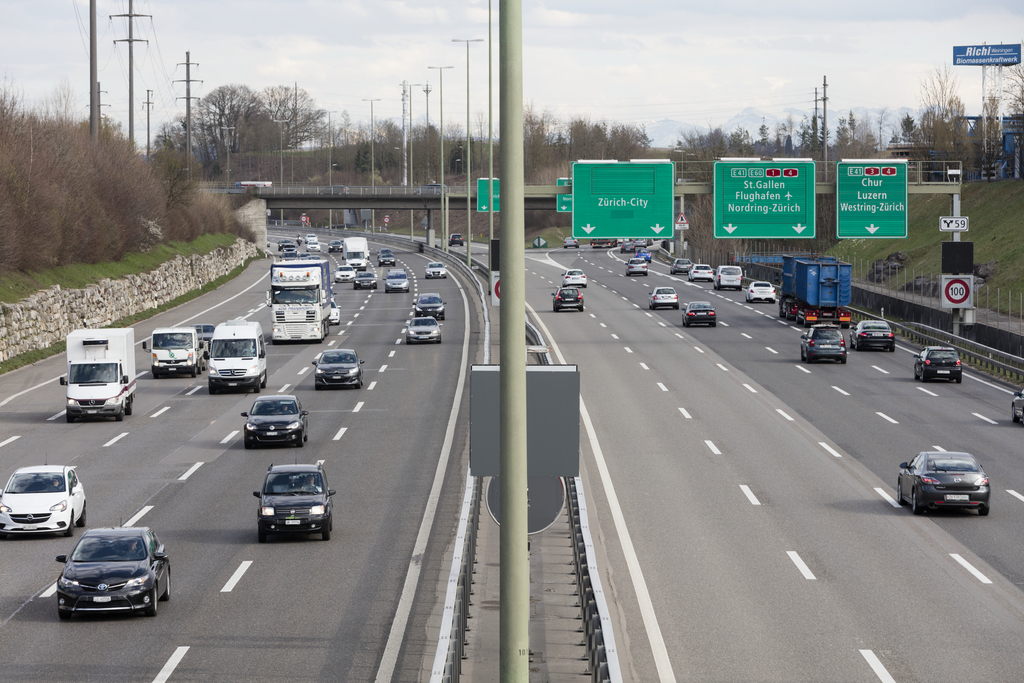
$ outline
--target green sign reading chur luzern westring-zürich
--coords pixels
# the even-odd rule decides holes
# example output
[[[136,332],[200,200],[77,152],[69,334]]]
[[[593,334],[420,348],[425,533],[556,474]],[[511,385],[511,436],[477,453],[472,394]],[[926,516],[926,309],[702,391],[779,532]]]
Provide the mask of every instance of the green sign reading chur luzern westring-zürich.
[[[875,159],[871,160],[842,160],[837,163],[837,187],[836,191],[837,213],[837,238],[906,238],[908,234],[908,178],[907,165],[905,161]]]

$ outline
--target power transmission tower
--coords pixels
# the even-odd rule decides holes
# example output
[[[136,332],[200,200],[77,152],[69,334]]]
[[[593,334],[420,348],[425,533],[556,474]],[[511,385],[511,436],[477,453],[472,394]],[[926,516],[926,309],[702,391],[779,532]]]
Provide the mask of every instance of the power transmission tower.
[[[827,77],[823,75],[823,89],[822,100],[823,112],[822,135],[823,159],[825,166],[825,180],[828,181],[828,139],[827,116]]]
[[[90,118],[90,138],[94,143],[98,140],[100,113],[98,95],[97,29],[96,14],[96,0],[90,0],[89,16],[90,28],[90,75],[89,82]]]
[[[143,103],[146,108],[146,120],[147,136],[146,157],[147,163],[150,159],[150,117],[151,107],[155,103],[151,101],[152,94],[152,90],[147,89],[147,100]]]
[[[134,61],[133,42],[146,42],[148,45],[148,41],[134,38],[134,18],[139,17],[152,17],[152,15],[135,14],[133,11],[133,0],[129,0],[129,9],[127,14],[110,15],[110,18],[128,18],[128,33],[129,37],[125,39],[114,40],[115,46],[117,42],[127,42],[129,50],[129,104],[128,108],[129,114],[129,138],[133,150],[135,146],[134,127]]]
[[[190,94],[193,80],[202,83],[202,80],[195,79],[191,79],[190,72],[190,67],[194,65],[198,66],[199,64],[190,62],[190,52],[186,51],[186,62],[177,64],[186,66],[186,79],[172,81],[174,82],[186,82],[186,96],[175,100],[186,99],[186,141],[187,169],[191,178],[192,142],[191,100],[200,98],[193,98]]]

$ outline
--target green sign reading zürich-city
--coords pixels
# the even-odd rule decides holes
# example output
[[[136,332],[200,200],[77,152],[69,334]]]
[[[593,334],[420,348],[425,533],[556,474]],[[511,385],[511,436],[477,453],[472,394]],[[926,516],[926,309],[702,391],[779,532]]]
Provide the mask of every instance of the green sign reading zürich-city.
[[[607,161],[577,161],[572,164],[572,233],[574,238],[671,239],[673,235],[674,209],[673,164],[668,160],[635,160],[627,162]]]
[[[723,159],[715,162],[714,173],[714,237],[740,239],[815,238],[815,162],[807,159]]]
[[[908,177],[906,160],[882,159],[866,160],[842,160],[837,163],[837,186],[836,190],[837,212],[837,238],[908,238]]]

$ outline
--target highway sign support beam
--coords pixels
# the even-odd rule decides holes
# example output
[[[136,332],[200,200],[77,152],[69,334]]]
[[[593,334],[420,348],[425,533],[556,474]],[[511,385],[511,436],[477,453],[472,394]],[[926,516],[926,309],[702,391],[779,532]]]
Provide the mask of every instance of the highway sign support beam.
[[[837,163],[836,212],[837,235],[838,239],[891,238],[908,238],[908,181],[907,164],[905,160],[872,160],[842,160]]]
[[[673,166],[669,160],[633,160],[629,162],[603,161],[578,161],[572,165],[572,233],[574,238],[659,239],[671,238],[674,221]]]
[[[815,237],[815,217],[816,199],[815,164],[813,160],[801,159],[762,160],[758,159],[723,159],[714,163],[714,238],[721,239],[806,239]]]

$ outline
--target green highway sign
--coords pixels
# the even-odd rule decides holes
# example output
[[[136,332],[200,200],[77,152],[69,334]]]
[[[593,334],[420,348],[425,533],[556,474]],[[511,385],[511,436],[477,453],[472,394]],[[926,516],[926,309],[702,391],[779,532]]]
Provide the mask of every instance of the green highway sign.
[[[533,248],[545,248],[549,245],[543,238],[538,237],[533,240],[532,244]]]
[[[672,238],[674,221],[673,166],[668,160],[621,162],[579,161],[572,165],[572,235],[576,238],[607,238],[622,239],[645,238]]]
[[[727,160],[715,161],[714,176],[714,238],[758,239],[815,238],[815,163],[806,159],[748,160]]]
[[[477,212],[488,212],[488,204],[490,193],[488,186],[488,178],[478,178],[477,185]],[[494,203],[493,208],[493,212],[500,212],[500,179],[495,178],[493,182],[493,197]]]
[[[875,159],[871,160],[842,160],[837,163],[837,238],[908,238],[908,179],[907,164],[904,160]]]
[[[572,212],[573,206],[572,200],[573,198],[571,193],[569,194],[557,194],[557,212]],[[569,186],[569,178],[557,178],[557,186]]]

